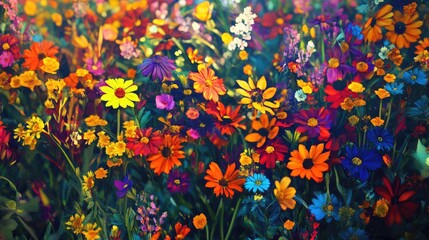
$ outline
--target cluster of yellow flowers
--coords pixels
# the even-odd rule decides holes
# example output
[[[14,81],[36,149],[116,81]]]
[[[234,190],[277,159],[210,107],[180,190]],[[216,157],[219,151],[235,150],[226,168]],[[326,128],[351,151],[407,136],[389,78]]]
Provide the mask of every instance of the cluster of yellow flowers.
[[[85,215],[83,214],[76,213],[74,216],[72,215],[69,220],[65,223],[67,227],[68,230],[72,230],[75,235],[83,234],[87,240],[91,240],[100,239],[99,233],[103,230],[99,227],[98,227],[96,223],[87,223],[85,224],[83,223],[85,219]]]
[[[26,125],[25,127],[21,124],[20,123],[16,129],[14,129],[14,138],[18,140],[23,142],[23,146],[29,146],[30,150],[34,150],[37,143],[37,139],[40,139],[41,133],[48,133],[44,130],[45,124],[42,119],[36,116],[32,116],[31,118],[26,121]]]

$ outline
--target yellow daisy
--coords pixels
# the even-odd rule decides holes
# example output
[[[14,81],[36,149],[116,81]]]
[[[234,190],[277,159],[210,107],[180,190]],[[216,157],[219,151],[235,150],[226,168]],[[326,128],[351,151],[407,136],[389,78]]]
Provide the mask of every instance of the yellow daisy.
[[[117,78],[115,79],[110,79],[106,80],[107,86],[100,87],[100,90],[104,93],[101,98],[102,101],[106,101],[106,107],[112,107],[116,109],[120,107],[125,108],[130,107],[134,107],[134,102],[140,101],[136,93],[132,93],[139,88],[135,85],[134,85],[132,80],[126,80],[126,81],[122,78]]]

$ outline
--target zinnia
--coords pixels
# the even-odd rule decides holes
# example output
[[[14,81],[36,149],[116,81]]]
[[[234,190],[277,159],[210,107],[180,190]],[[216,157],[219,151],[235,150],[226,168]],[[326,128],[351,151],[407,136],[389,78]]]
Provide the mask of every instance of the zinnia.
[[[224,195],[232,199],[235,190],[239,192],[243,192],[242,186],[246,180],[243,178],[239,178],[239,170],[235,170],[236,166],[235,163],[228,165],[225,174],[223,174],[218,164],[214,162],[211,162],[206,172],[208,174],[203,178],[208,181],[205,186],[208,188],[213,188],[215,193],[217,197],[220,195]]]
[[[319,143],[321,144],[311,146],[309,152],[303,144],[298,145],[298,150],[294,150],[291,154],[290,161],[287,165],[288,169],[292,170],[291,175],[295,177],[299,176],[302,178],[306,177],[309,181],[312,179],[317,182],[323,182],[323,172],[327,171],[329,167],[326,162],[330,155],[330,151],[323,152],[324,148],[324,143]]]
[[[204,98],[209,101],[209,100],[213,100],[215,102],[219,102],[219,95],[226,95],[226,89],[222,78],[215,77],[215,72],[210,68],[203,68],[198,70],[198,73],[192,72],[189,73],[189,79],[194,80],[194,88],[196,93],[202,93]]]

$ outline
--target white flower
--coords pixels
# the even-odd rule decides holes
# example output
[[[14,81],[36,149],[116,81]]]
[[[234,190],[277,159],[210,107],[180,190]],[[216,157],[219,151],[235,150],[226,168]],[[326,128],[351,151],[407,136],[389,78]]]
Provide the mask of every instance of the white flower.
[[[294,95],[295,99],[299,102],[302,102],[306,100],[307,96],[303,91],[301,88],[300,90],[296,91]]]
[[[234,49],[239,48],[240,50],[244,50],[244,48],[248,46],[247,41],[251,40],[252,25],[255,23],[253,19],[257,17],[257,15],[253,13],[252,12],[250,7],[246,7],[243,11],[235,20],[236,24],[230,27],[230,31],[235,35],[236,35],[231,43],[229,43],[228,48],[231,51],[236,50]]]
[[[380,50],[380,51],[378,55],[380,58],[384,60],[388,58],[388,54],[390,50],[391,49],[386,48],[388,47],[383,46]]]

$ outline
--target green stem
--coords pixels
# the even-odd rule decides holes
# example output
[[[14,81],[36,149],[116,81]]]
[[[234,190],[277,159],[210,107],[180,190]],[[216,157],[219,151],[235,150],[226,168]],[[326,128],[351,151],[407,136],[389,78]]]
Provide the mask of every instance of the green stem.
[[[117,115],[117,137],[119,137],[120,133],[120,121],[121,117],[120,113],[121,113],[119,109],[118,108]]]
[[[223,208],[223,199],[221,199],[218,206],[214,219],[213,227],[210,234],[210,239],[213,239],[214,233],[215,230],[218,222],[218,219],[221,208]]]
[[[379,112],[379,118],[381,118],[382,108],[382,99],[380,99]]]
[[[235,221],[236,217],[238,213],[238,210],[242,200],[242,198],[240,198],[237,203],[235,207],[233,215],[231,220],[230,225],[228,229],[227,234],[225,238],[225,240],[228,240],[232,231]]]
[[[221,199],[220,206],[219,206],[221,209],[220,227],[220,232],[221,240],[222,240],[226,239],[224,237],[224,212],[223,199]]]
[[[65,151],[62,147],[59,140],[51,133],[49,133],[49,134],[59,148],[61,152],[62,152],[68,163],[77,177],[80,183],[81,181],[81,180],[77,172],[76,173],[76,169],[73,164],[71,160]]]
[[[206,239],[208,240],[213,238],[209,238],[209,233],[208,224],[206,224],[205,229],[206,235]]]
[[[391,115],[391,113],[393,102],[393,96],[390,100],[388,110],[386,123],[384,127],[386,130],[389,123]]]

